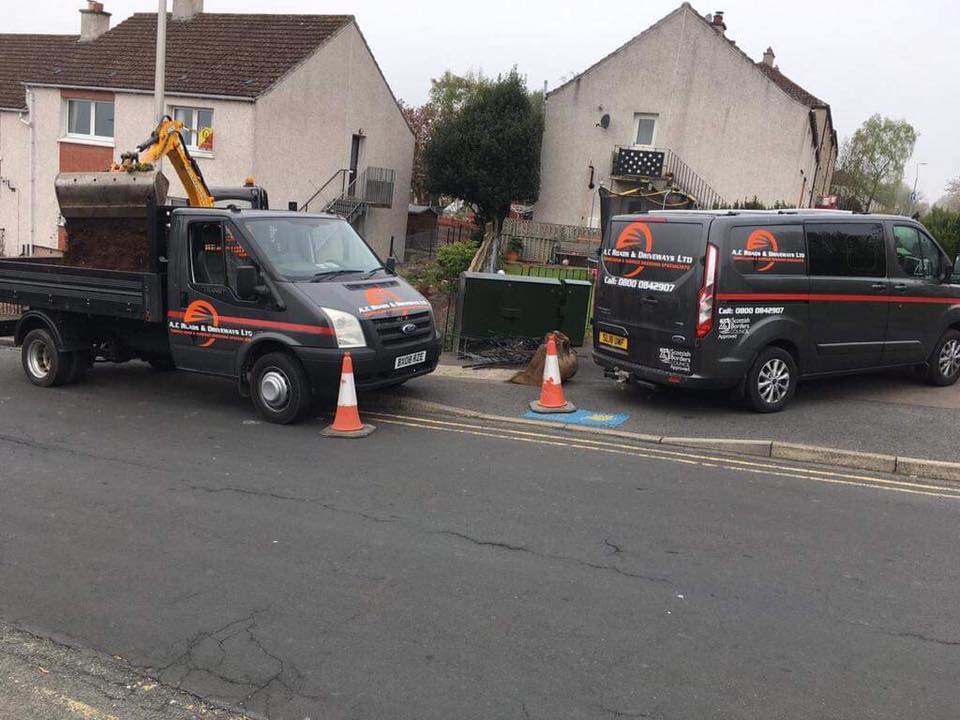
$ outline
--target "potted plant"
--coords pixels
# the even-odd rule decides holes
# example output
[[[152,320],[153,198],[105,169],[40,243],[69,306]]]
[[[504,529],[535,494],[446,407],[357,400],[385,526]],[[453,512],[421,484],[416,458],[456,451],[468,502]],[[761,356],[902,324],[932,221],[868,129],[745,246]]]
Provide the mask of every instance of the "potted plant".
[[[505,258],[508,262],[517,262],[519,259],[523,249],[523,244],[521,239],[513,237],[508,240],[507,247]]]

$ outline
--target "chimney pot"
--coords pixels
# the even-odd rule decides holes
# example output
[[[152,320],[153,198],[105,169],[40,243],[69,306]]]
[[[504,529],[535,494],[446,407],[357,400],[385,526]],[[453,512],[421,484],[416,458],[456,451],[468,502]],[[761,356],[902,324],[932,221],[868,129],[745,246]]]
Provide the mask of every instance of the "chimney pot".
[[[80,10],[81,16],[81,21],[80,42],[91,42],[110,29],[110,20],[111,14],[104,11],[104,6],[102,2],[89,1],[86,8]]]
[[[203,0],[173,0],[173,4],[172,15],[174,20],[190,20],[198,14],[203,12]]]
[[[768,65],[766,66],[774,67],[775,55],[773,49],[769,46],[763,55],[763,64]]]
[[[728,29],[724,21],[724,11],[720,11],[715,11],[712,17],[713,18],[707,21],[712,24],[714,28],[722,34]]]

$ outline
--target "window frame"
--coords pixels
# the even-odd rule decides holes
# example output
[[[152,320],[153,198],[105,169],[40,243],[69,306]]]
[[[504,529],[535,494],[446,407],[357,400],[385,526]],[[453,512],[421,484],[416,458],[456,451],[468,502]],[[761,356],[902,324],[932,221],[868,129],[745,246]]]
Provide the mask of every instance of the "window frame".
[[[640,148],[652,148],[656,147],[656,143],[659,120],[659,113],[635,112],[633,124],[633,134],[631,142],[631,147]],[[640,122],[643,120],[652,120],[654,124],[649,144],[640,144],[639,139]]]
[[[90,142],[113,143],[116,133],[116,105],[114,100],[109,101],[92,98],[66,98],[65,129],[64,137],[68,139],[81,140]],[[90,133],[73,132],[70,127],[71,107],[75,103],[85,103],[89,105],[89,121]],[[113,110],[113,135],[96,135],[97,105],[111,105]]]
[[[889,245],[883,223],[866,221],[862,222],[838,222],[835,220],[826,222],[804,222],[804,234],[807,257],[807,275],[810,279],[819,278],[832,278],[857,280],[874,279],[888,279],[890,275]],[[875,230],[879,227],[881,247],[878,255],[883,265],[879,274],[866,275],[845,273],[840,275],[834,274],[822,274],[814,273],[814,254],[811,248],[810,232],[816,232],[820,228],[843,228],[852,226],[869,226]]]
[[[216,133],[214,124],[215,110],[211,107],[205,107],[171,104],[169,110],[170,117],[176,118],[178,111],[190,113],[191,120],[189,124],[185,122],[185,130],[183,134],[190,152],[195,154],[212,156],[216,148]],[[198,143],[199,139],[199,112],[209,112],[211,116],[210,128],[214,131],[212,148],[201,148]]]

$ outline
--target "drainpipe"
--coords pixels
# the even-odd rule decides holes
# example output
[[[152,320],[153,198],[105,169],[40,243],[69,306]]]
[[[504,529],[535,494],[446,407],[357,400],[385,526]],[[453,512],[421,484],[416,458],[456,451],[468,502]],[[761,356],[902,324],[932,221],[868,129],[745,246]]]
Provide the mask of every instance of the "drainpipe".
[[[33,116],[34,104],[34,97],[32,89],[27,86],[26,90],[27,110],[27,119],[25,120],[22,113],[18,117],[19,121],[29,128],[29,175],[28,190],[29,194],[28,209],[30,217],[27,251],[25,255],[32,256],[35,237],[35,224],[36,220],[35,205],[36,165],[35,138],[35,125]],[[23,252],[22,245],[19,251]]]
[[[159,124],[165,113],[165,69],[167,22],[167,0],[159,0],[157,19],[157,29],[155,59],[155,122]]]

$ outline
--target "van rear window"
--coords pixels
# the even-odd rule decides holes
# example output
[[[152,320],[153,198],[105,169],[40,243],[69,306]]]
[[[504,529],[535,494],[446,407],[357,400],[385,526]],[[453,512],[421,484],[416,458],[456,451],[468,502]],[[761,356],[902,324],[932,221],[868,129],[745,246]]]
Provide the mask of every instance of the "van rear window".
[[[730,229],[730,251],[734,266],[741,274],[792,275],[803,275],[806,271],[806,257],[803,228],[799,225],[763,226],[754,225],[734,227]]]
[[[841,224],[807,224],[806,230],[810,256],[810,276],[859,277],[884,277],[886,273],[885,244],[882,225],[845,223]]]
[[[628,279],[636,278],[655,283],[671,283],[691,270],[704,253],[703,226],[698,223],[626,221],[614,221],[611,226],[602,250],[602,260],[605,272],[610,276]]]

